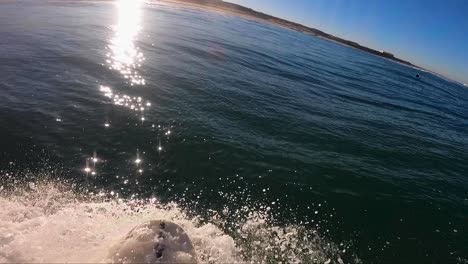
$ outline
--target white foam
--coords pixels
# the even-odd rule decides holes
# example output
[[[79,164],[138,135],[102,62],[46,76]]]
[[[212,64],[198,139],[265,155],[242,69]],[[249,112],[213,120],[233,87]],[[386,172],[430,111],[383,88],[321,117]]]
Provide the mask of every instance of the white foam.
[[[192,240],[199,257],[219,262],[238,262],[236,255],[236,248],[233,239],[211,224],[199,225],[196,218],[191,219],[175,204],[162,206],[155,200],[144,202],[139,201],[125,202],[117,200],[97,202],[87,201],[69,191],[64,191],[54,185],[43,185],[27,192],[22,192],[0,198],[0,253],[0,262],[77,262],[86,263],[106,261],[109,248],[130,231],[134,226],[151,219],[165,219],[173,221],[183,227]]]
[[[225,212],[213,212],[208,221],[200,222],[201,217],[189,217],[176,203],[162,204],[155,198],[143,200],[122,200],[103,193],[92,195],[77,194],[59,184],[30,183],[25,188],[8,193],[0,188],[0,262],[43,262],[52,263],[75,262],[85,263],[108,262],[109,250],[125,237],[130,230],[144,222],[156,219],[171,221],[182,227],[190,238],[198,261],[204,263],[235,263],[256,262],[323,263],[331,258],[335,261],[340,261],[339,249],[319,237],[315,231],[298,226],[289,226],[281,227],[269,224],[267,212],[251,210],[246,218],[239,217],[226,222]],[[232,236],[227,235],[219,227],[226,229],[227,224]]]

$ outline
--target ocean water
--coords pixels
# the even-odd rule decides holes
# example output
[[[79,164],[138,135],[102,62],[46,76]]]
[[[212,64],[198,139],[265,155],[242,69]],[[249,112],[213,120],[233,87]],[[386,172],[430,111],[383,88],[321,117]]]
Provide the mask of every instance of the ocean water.
[[[378,263],[468,263],[468,92],[466,87],[434,75],[322,39],[271,25],[230,15],[155,3],[71,1],[3,1],[0,7],[0,262],[104,262],[108,248],[133,227],[148,219],[169,219],[181,225],[192,239],[200,262],[223,263],[227,262]]]

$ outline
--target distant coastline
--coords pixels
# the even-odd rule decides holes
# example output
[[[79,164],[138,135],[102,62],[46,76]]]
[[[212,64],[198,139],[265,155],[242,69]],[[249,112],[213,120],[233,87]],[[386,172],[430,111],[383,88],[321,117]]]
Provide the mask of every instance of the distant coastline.
[[[287,28],[307,34],[323,38],[348,46],[394,61],[417,68],[424,69],[409,62],[396,57],[392,54],[384,51],[375,50],[361,45],[355,42],[340,38],[324,32],[320,30],[279,18],[236,4],[219,0],[159,0],[159,2],[182,4],[185,6],[197,7],[214,11],[218,11],[255,19]]]

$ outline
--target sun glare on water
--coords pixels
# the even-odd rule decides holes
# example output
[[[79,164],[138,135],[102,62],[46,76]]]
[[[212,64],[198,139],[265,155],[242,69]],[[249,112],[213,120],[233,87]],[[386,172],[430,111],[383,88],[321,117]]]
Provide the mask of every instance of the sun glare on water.
[[[145,59],[143,52],[135,43],[142,28],[141,24],[142,16],[142,11],[144,4],[144,0],[119,0],[115,2],[116,21],[112,28],[114,33],[106,47],[107,53],[106,63],[108,64],[109,69],[114,70],[119,72],[123,78],[124,83],[133,86],[139,86],[147,84],[140,72],[142,64]],[[145,100],[140,96],[132,96],[128,93],[118,92],[127,85],[113,89],[107,85],[99,85],[99,91],[105,96],[113,100],[114,105],[122,106],[133,112],[137,113],[141,121],[145,121],[144,112],[151,106],[151,102]],[[109,120],[105,120],[104,127],[109,128],[110,126]]]
[[[114,34],[108,46],[107,63],[111,64],[109,68],[119,71],[128,82],[132,85],[145,85],[145,80],[144,79],[137,70],[141,67],[141,64],[145,59],[143,54],[135,44],[136,38],[141,28],[141,24],[143,1],[139,0],[120,0],[116,2],[117,16],[117,23],[113,26]]]

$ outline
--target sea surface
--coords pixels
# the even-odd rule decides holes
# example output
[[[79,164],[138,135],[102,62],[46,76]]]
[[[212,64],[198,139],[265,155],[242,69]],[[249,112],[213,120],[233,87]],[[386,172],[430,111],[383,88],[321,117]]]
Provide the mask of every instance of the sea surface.
[[[92,262],[90,255],[103,253],[115,238],[122,235],[145,219],[165,218],[182,225],[192,239],[201,261],[215,263],[251,261],[269,263],[301,261],[305,263],[468,263],[468,90],[461,85],[425,72],[319,38],[272,25],[231,15],[162,4],[123,0],[118,2],[64,1],[1,1],[0,11],[0,262]]]

